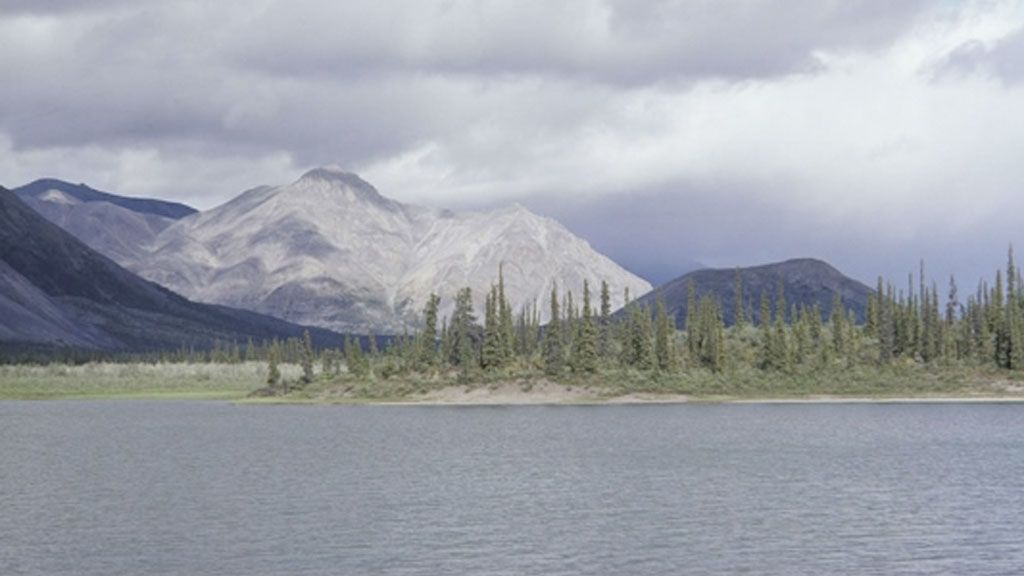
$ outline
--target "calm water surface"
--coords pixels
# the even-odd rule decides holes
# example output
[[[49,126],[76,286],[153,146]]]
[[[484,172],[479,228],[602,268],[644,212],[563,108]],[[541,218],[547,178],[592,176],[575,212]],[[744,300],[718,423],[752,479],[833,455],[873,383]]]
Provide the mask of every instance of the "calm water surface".
[[[1024,574],[1024,405],[844,405],[524,407],[506,408],[242,406],[209,402],[0,402],[0,574],[92,575],[577,574]]]

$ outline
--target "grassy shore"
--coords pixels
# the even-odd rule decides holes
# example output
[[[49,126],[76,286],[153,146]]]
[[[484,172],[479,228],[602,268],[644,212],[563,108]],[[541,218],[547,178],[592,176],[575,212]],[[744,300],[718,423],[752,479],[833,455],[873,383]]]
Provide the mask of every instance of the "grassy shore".
[[[610,369],[589,375],[568,374],[554,380],[535,370],[510,370],[474,374],[468,382],[454,372],[360,377],[318,374],[314,382],[303,387],[296,386],[301,370],[295,365],[280,365],[283,378],[292,384],[287,396],[276,390],[253,394],[265,385],[266,364],[255,362],[240,364],[93,363],[75,366],[56,364],[44,366],[28,365],[0,366],[0,399],[217,399],[256,403],[441,404],[563,404],[667,402],[917,400],[963,399],[1024,400],[1024,374],[970,367],[923,367],[914,365],[826,369],[783,374],[751,370],[737,370],[720,373],[698,370],[668,374],[654,374]]]
[[[60,364],[42,365],[0,365],[0,399],[24,399],[29,400],[83,398],[112,399],[242,399],[261,386],[265,378],[266,367],[264,363],[251,362],[239,364],[92,363],[72,366]],[[296,366],[288,365],[280,367],[287,378],[297,378],[300,369]]]

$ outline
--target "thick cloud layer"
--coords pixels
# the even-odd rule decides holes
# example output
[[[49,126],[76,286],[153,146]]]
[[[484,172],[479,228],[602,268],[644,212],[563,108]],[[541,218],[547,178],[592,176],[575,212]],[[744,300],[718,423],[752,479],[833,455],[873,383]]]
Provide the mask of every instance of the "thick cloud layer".
[[[924,256],[938,277],[954,271],[971,279],[1000,263],[1006,243],[1024,240],[1015,219],[1024,207],[1024,164],[1018,158],[1024,143],[1024,7],[1020,1],[823,2],[818,0],[705,1],[469,1],[331,2],[323,1],[0,1],[0,75],[9,80],[0,94],[0,183],[11,186],[42,176],[56,176],[125,194],[171,198],[207,208],[255,185],[290,181],[308,167],[332,162],[359,171],[386,194],[406,201],[462,207],[518,201],[560,219],[625,265],[659,281],[697,261],[727,267],[798,255],[824,257],[867,281],[879,272],[897,278]]]

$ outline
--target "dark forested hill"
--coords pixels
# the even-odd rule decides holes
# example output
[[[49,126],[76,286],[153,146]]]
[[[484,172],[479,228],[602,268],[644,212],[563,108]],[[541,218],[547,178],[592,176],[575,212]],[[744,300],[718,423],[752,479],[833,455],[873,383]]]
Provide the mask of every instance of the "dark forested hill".
[[[810,307],[818,303],[827,320],[835,295],[841,296],[845,307],[855,313],[859,322],[863,322],[871,289],[865,285],[844,275],[826,262],[813,259],[795,259],[779,263],[739,269],[704,269],[691,272],[662,285],[640,298],[639,302],[653,309],[659,295],[664,299],[669,314],[675,318],[677,326],[684,327],[687,311],[688,287],[693,281],[698,299],[710,294],[719,300],[723,308],[726,323],[732,325],[735,317],[737,274],[741,281],[744,306],[748,317],[759,323],[761,294],[767,294],[774,308],[780,279],[783,285],[787,304]]]

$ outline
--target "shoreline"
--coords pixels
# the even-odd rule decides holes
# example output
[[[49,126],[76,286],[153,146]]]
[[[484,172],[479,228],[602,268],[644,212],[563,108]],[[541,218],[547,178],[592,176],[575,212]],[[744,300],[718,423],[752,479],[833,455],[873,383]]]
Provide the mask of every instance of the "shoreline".
[[[93,401],[172,401],[229,402],[238,405],[275,405],[421,407],[510,407],[533,406],[631,406],[654,405],[815,405],[838,404],[1024,404],[1024,395],[1012,394],[983,394],[967,392],[961,395],[948,393],[915,395],[902,394],[891,396],[850,395],[766,396],[696,396],[680,394],[630,393],[619,395],[610,395],[584,390],[570,394],[527,391],[514,394],[483,389],[465,389],[461,387],[453,387],[430,393],[405,397],[378,398],[358,397],[311,398],[293,397],[242,397],[236,392],[172,392],[93,394],[58,394],[42,396],[15,396],[0,398],[0,402]]]
[[[378,398],[350,396],[279,397],[249,398],[235,401],[239,404],[283,404],[338,405],[453,407],[487,406],[496,407],[535,406],[602,406],[747,404],[751,405],[874,404],[1024,404],[1024,394],[1013,392],[994,393],[965,391],[961,394],[946,392],[932,394],[852,395],[817,394],[785,396],[748,396],[667,394],[638,392],[615,394],[605,390],[559,384],[545,380],[528,387],[509,382],[487,387],[455,385],[408,396]]]

